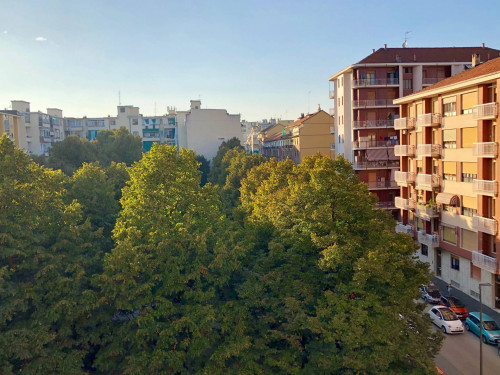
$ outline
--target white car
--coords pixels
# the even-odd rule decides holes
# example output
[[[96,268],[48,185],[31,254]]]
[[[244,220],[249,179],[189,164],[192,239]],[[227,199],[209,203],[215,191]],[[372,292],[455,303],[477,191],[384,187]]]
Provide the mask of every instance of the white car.
[[[464,328],[463,324],[456,314],[449,308],[444,306],[435,306],[430,309],[429,314],[432,321],[436,326],[440,327],[443,333],[464,333]]]

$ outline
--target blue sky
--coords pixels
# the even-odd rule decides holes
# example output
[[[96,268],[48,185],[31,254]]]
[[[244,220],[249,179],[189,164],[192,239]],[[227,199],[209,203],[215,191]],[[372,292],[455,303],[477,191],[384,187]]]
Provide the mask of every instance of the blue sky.
[[[326,110],[332,106],[328,96],[328,77],[386,44],[390,47],[400,47],[404,40],[405,31],[410,31],[409,47],[480,46],[483,41],[487,46],[500,49],[500,0],[474,2],[459,0],[386,1],[280,0],[212,0],[142,1],[120,0],[1,0],[2,16],[0,23],[0,108],[8,108],[11,98],[30,101],[32,110],[44,110],[48,107],[62,108],[65,116],[98,116],[115,115],[120,90],[122,103],[139,106],[143,115],[152,115],[164,113],[169,105],[181,110],[188,109],[190,99],[201,99],[204,108],[225,108],[231,113],[242,113],[242,118],[251,121],[272,117],[295,119],[303,112],[314,112],[319,104]]]

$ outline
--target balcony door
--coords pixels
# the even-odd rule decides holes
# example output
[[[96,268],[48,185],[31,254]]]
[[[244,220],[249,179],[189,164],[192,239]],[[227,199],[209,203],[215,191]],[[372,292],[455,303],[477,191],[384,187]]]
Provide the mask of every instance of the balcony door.
[[[435,253],[435,270],[436,276],[440,277],[441,275],[441,249],[437,249]]]

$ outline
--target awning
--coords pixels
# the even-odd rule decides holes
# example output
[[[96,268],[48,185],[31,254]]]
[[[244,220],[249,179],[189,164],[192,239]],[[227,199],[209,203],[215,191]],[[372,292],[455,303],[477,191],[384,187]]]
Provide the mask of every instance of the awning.
[[[388,160],[388,155],[386,149],[369,149],[367,150],[366,151],[366,157],[368,161]]]
[[[456,195],[449,193],[439,193],[436,197],[436,202],[440,204],[444,204],[452,206],[457,206],[459,202],[459,197]]]
[[[395,156],[394,152],[394,148],[388,148],[387,153],[388,151],[388,159],[392,161],[399,160],[400,160],[400,158],[399,156]]]

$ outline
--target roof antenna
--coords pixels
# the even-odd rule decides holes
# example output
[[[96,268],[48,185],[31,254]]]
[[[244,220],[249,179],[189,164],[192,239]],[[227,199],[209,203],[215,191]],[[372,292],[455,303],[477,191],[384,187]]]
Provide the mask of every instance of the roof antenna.
[[[412,32],[413,31],[406,31],[405,34],[405,38],[404,42],[402,46],[403,48],[407,48],[408,47],[408,43],[407,40],[409,39],[408,34]]]
[[[121,106],[121,94],[119,90],[118,94],[119,100],[119,106]]]

